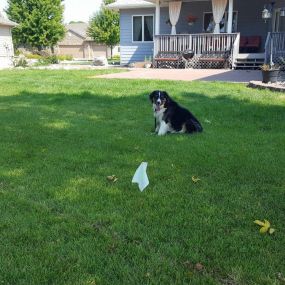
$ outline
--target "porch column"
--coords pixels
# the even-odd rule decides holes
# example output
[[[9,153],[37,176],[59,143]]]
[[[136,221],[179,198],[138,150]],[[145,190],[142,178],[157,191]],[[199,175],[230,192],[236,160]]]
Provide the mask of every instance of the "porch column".
[[[155,17],[155,35],[159,35],[160,33],[160,1],[158,0],[156,0],[156,4]]]
[[[229,0],[228,15],[227,29],[227,33],[232,33],[233,17],[233,0]]]

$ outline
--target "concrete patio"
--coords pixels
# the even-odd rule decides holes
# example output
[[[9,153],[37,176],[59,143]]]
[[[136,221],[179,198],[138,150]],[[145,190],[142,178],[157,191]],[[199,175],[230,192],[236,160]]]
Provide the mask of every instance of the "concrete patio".
[[[168,80],[173,80],[192,81],[196,80],[205,81],[221,81],[225,82],[246,83],[250,81],[261,81],[261,72],[258,70],[241,70],[219,69],[157,69],[137,68],[129,69],[125,72],[95,76],[98,78],[135,79],[145,79]]]

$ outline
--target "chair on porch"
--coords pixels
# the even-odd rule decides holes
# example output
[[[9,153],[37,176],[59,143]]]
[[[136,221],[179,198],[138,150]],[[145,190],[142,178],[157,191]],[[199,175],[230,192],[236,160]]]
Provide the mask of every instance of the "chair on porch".
[[[182,56],[181,52],[171,51],[160,51],[153,60],[153,67],[156,68],[183,68],[185,65],[185,60]]]
[[[245,36],[240,36],[240,40],[239,51],[241,53],[245,53],[246,51],[246,46],[248,42],[248,38]]]
[[[261,36],[250,36],[246,39],[248,39],[246,45],[247,52],[258,52],[261,46],[262,39],[261,41]]]

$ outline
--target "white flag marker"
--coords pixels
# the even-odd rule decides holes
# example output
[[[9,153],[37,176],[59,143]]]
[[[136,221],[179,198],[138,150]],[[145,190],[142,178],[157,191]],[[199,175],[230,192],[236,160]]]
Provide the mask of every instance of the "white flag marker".
[[[138,183],[139,188],[141,192],[149,185],[149,180],[146,172],[147,166],[147,162],[142,162],[138,168],[137,169],[133,177],[132,182],[133,183]]]

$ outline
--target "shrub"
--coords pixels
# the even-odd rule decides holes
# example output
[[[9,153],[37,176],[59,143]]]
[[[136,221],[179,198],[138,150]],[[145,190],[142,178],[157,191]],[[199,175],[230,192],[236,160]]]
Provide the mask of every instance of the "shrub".
[[[31,59],[38,59],[38,60],[42,58],[42,56],[38,54],[26,54],[26,58]]]
[[[60,61],[69,60],[73,60],[73,56],[71,55],[58,55],[57,57]]]
[[[14,62],[14,66],[17,67],[24,67],[24,68],[28,66],[28,63],[25,56],[23,55],[18,56],[20,57],[15,58]]]
[[[59,60],[57,56],[56,55],[53,55],[49,56],[41,57],[39,60],[39,64],[42,65],[57,64],[59,63]]]

